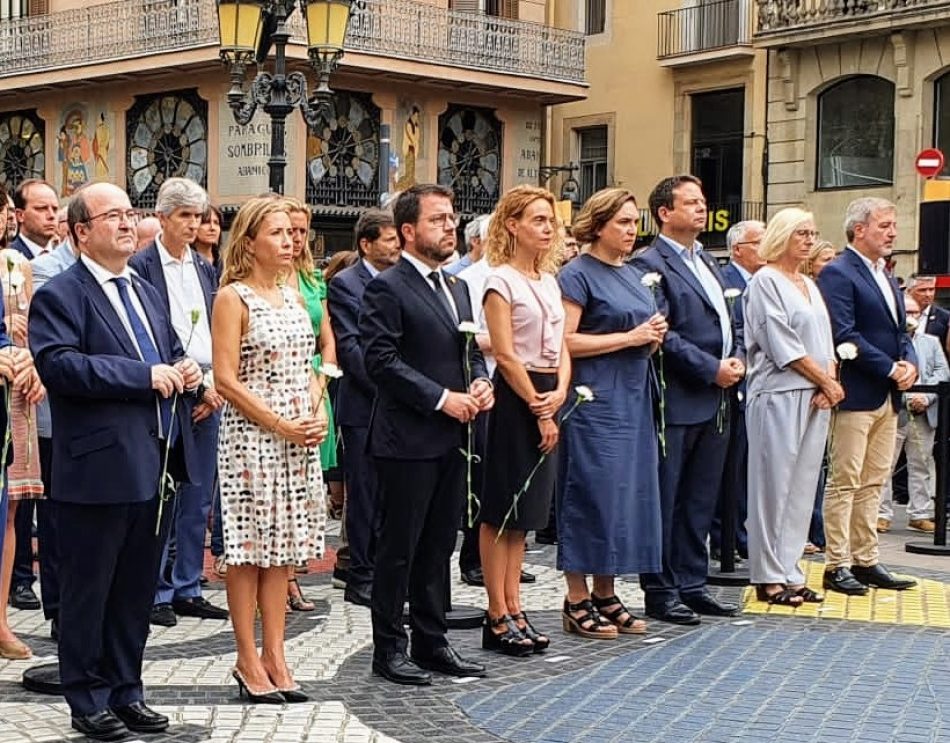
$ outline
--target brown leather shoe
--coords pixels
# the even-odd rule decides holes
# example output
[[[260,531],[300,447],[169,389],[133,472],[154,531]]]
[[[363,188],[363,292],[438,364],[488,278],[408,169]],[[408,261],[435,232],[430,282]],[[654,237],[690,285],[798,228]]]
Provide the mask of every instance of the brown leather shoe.
[[[891,522],[889,519],[882,518],[878,518],[877,521],[876,531],[880,534],[886,533],[890,532]]]
[[[935,530],[935,524],[933,520],[927,519],[913,519],[908,522],[908,528],[910,529],[927,533],[933,533]]]

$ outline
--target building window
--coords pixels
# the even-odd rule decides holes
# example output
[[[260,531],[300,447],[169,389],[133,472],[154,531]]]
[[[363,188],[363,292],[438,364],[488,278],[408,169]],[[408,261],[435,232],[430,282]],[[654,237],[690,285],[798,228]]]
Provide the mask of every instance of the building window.
[[[502,169],[502,126],[492,110],[453,104],[439,117],[438,183],[452,188],[455,194],[456,211],[468,215],[491,213],[500,197],[500,185]]]
[[[23,180],[45,177],[45,121],[38,116],[36,110],[25,110],[0,113],[0,183],[10,194]]]
[[[482,13],[488,15],[512,19],[517,19],[518,15],[518,4],[517,0],[449,0],[449,9],[467,12]]]
[[[817,189],[862,187],[891,184],[893,180],[894,130],[894,84],[875,76],[859,76],[837,83],[818,97],[818,152]]]
[[[586,201],[594,193],[606,187],[607,183],[608,161],[608,126],[597,126],[575,130],[578,139],[580,195],[581,201]]]
[[[950,155],[950,72],[936,80],[935,87],[934,143],[945,155]],[[941,172],[942,177],[950,175],[950,164]]]
[[[607,0],[584,0],[585,4],[585,22],[584,26],[586,35],[596,35],[604,32],[606,27],[606,4]]]

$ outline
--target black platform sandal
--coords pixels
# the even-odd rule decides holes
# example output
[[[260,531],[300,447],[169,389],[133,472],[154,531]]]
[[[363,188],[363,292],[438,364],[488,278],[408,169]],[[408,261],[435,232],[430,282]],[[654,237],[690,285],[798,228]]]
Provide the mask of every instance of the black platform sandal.
[[[562,614],[562,625],[565,632],[577,634],[588,639],[613,640],[618,637],[617,627],[600,615],[589,598],[574,604],[565,599]],[[573,615],[580,612],[585,612],[580,616]]]
[[[519,626],[525,637],[531,641],[534,645],[533,652],[538,653],[542,652],[548,648],[550,644],[550,640],[548,636],[541,633],[537,632],[528,619],[524,611],[512,616],[516,623],[523,621],[525,626],[523,628]]]
[[[513,618],[508,613],[493,620],[486,612],[482,630],[482,645],[483,649],[496,651],[508,656],[521,657],[534,653],[534,643],[526,637]],[[501,633],[496,633],[493,628],[505,626],[506,630]]]
[[[647,623],[630,612],[616,595],[601,598],[591,594],[592,602],[601,615],[617,627],[618,632],[625,634],[645,634],[647,630]],[[627,618],[621,622],[621,618],[626,614]],[[618,607],[613,609],[607,610],[612,606]]]

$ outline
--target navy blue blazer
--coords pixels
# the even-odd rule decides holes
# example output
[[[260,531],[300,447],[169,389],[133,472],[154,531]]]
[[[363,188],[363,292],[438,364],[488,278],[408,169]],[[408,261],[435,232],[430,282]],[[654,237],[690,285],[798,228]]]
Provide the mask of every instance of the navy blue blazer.
[[[10,243],[8,247],[18,251],[22,254],[29,260],[33,260],[35,256],[28,246],[25,243],[19,233]]]
[[[376,388],[367,373],[360,344],[359,315],[366,287],[373,277],[362,261],[358,262],[342,271],[329,282],[327,299],[331,325],[336,343],[337,360],[344,374],[339,383],[334,411],[336,423],[342,426],[368,427]]]
[[[742,274],[731,261],[721,271],[721,277],[726,288],[734,288],[743,292],[748,284]],[[741,306],[741,303],[736,304]]]
[[[893,278],[888,279],[899,312],[896,323],[873,276],[858,254],[850,249],[846,249],[820,272],[817,283],[829,311],[835,346],[849,341],[858,347],[857,359],[843,362],[840,375],[846,396],[839,406],[841,410],[866,411],[878,409],[890,395],[895,410],[901,410],[901,394],[889,376],[895,362],[905,359],[916,366],[918,362],[910,336],[906,331],[906,317],[902,295]]]
[[[143,502],[157,496],[163,453],[158,440],[157,393],[152,389],[150,365],[140,359],[135,346],[110,301],[90,271],[80,261],[42,286],[32,298],[29,316],[30,345],[41,380],[48,390],[54,435],[52,442],[52,500],[94,505]],[[161,358],[169,365],[183,357],[183,351],[155,289],[136,276],[131,283],[144,309]],[[177,405],[175,424],[181,432],[169,467],[174,478],[186,481],[189,468],[187,458],[194,456],[190,405]]]
[[[950,313],[945,309],[934,304],[931,306],[925,331],[928,334],[933,335],[939,338],[945,353],[947,353],[947,347],[948,331],[950,331]]]
[[[666,422],[672,425],[692,425],[706,422],[717,415],[723,391],[715,383],[722,356],[723,337],[718,313],[697,279],[670,245],[659,237],[633,261],[640,271],[661,273],[662,280],[655,292],[660,312],[666,316],[669,326],[663,345],[665,378],[667,383]],[[741,347],[742,329],[732,318],[733,345],[729,355],[737,355]],[[714,259],[702,250],[699,255],[719,282],[723,283],[721,272]]]
[[[359,329],[366,371],[377,389],[369,425],[368,454],[380,457],[398,459],[434,459],[462,446],[465,425],[435,409],[444,390],[466,391],[464,367],[465,336],[458,331],[458,323],[446,310],[429,282],[403,257],[396,265],[373,279],[365,289],[359,321]],[[443,275],[462,321],[474,321],[467,288],[463,280]],[[469,355],[472,379],[488,376],[478,344],[472,342]]]
[[[170,303],[168,297],[168,290],[157,245],[153,239],[145,248],[134,255],[129,261],[130,267],[157,290],[166,312],[170,314]],[[195,251],[191,251],[204,296],[208,321],[210,321],[214,299],[219,284],[216,269]]]

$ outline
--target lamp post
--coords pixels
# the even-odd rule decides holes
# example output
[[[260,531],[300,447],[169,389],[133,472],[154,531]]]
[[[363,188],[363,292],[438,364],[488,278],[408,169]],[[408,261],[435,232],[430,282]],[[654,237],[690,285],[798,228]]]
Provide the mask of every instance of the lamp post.
[[[539,166],[539,175],[540,185],[547,187],[548,182],[557,174],[562,173],[568,173],[561,188],[560,197],[561,201],[569,201],[573,210],[580,206],[580,187],[578,182],[574,176],[574,173],[579,170],[579,165],[572,162],[567,165],[551,166]]]
[[[312,96],[308,96],[307,79],[302,72],[286,72],[286,47],[290,37],[288,19],[294,12],[298,0],[217,0],[221,56],[228,68],[231,84],[227,99],[236,122],[242,125],[249,124],[259,105],[271,119],[271,147],[268,161],[270,190],[283,195],[286,163],[285,144],[285,121],[292,111],[299,107],[308,126],[314,125],[326,111],[332,110],[332,91],[329,86],[329,79],[343,55],[343,46],[352,10],[360,0],[300,0],[299,5],[306,22],[309,62],[318,75],[318,85]],[[275,51],[274,73],[260,71],[245,91],[245,75],[249,65],[263,65],[273,44]]]

